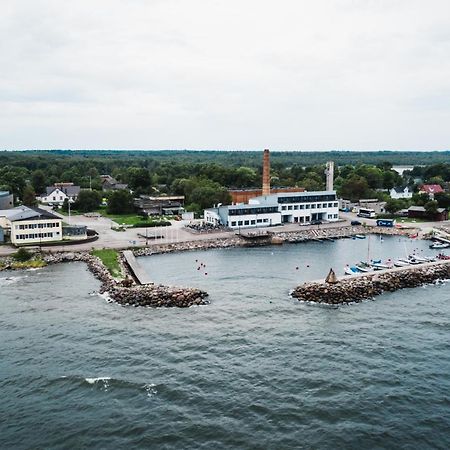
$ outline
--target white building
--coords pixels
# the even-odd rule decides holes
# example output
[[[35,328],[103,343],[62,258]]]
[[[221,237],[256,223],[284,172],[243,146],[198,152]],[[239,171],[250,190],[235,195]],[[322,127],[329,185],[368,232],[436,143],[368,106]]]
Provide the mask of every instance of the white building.
[[[73,183],[61,183],[46,188],[46,192],[39,197],[39,201],[44,204],[52,206],[62,206],[66,199],[71,203],[75,202],[81,189],[79,186],[74,186]]]
[[[404,188],[392,188],[389,192],[391,198],[394,199],[411,199],[413,194],[409,189],[410,188],[406,187]]]
[[[337,221],[339,217],[339,209],[335,191],[320,191],[316,192],[305,192],[281,193],[250,199],[248,204],[229,205],[206,209],[204,213],[204,218],[207,223],[226,226],[230,228],[248,228],[262,226],[270,226],[288,223],[309,223],[313,221]]]
[[[5,235],[9,236],[11,243],[15,245],[32,244],[37,244],[52,241],[58,241],[63,239],[62,220],[61,218],[50,212],[37,208],[31,208],[24,206],[18,207],[6,210],[0,210],[0,226],[3,230]]]

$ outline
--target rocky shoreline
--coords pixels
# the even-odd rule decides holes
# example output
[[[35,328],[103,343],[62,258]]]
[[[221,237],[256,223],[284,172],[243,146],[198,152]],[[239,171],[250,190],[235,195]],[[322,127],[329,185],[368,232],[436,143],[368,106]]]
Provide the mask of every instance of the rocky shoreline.
[[[38,260],[48,264],[54,264],[73,261],[80,261],[86,263],[89,269],[97,279],[102,282],[100,293],[107,293],[112,300],[123,305],[162,307],[186,307],[208,303],[206,292],[195,288],[180,288],[161,285],[136,285],[123,260],[122,253],[119,258],[124,276],[123,280],[114,279],[100,259],[85,251],[75,252],[63,252],[41,253]],[[335,228],[304,229],[288,232],[273,232],[273,236],[285,243],[292,243],[305,242],[313,240],[348,238],[356,234],[367,234],[371,233],[405,235],[405,231],[392,228],[369,227],[359,226],[354,227],[344,226]],[[176,252],[237,247],[246,245],[245,240],[237,234],[231,237],[165,244],[158,244],[143,248],[133,250],[134,256],[148,256]],[[14,269],[12,256],[0,259],[3,264],[2,270]]]
[[[418,267],[408,267],[366,275],[342,279],[338,279],[337,283],[331,284],[324,282],[309,282],[299,286],[291,293],[292,297],[302,301],[336,305],[362,301],[372,298],[385,292],[393,292],[400,289],[416,287],[442,280],[446,280],[450,279],[450,261],[427,263],[426,265]]]

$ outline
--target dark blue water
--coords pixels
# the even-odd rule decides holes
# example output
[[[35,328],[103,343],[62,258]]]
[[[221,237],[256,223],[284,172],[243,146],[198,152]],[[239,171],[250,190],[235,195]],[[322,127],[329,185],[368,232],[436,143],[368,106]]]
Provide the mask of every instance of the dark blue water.
[[[36,271],[0,273],[0,448],[201,448],[278,449],[301,448],[450,448],[450,291],[448,283],[382,295],[373,301],[336,308],[303,304],[288,297],[288,293],[300,280],[324,277],[331,265],[340,273],[344,264],[366,258],[368,241],[347,241],[322,244],[316,243],[257,249],[230,249],[156,256],[139,259],[156,280],[205,287],[211,294],[211,305],[186,309],[139,309],[109,304],[94,292],[100,287],[82,263],[59,265]],[[414,249],[426,250],[425,243],[386,238],[383,243],[372,238],[372,257],[401,255]],[[207,267],[197,271],[200,261]]]

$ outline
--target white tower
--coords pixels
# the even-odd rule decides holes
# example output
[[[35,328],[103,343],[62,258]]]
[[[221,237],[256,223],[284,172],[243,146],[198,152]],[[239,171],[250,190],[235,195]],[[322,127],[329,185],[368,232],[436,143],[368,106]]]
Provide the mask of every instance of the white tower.
[[[333,185],[334,177],[334,162],[332,161],[328,161],[326,165],[326,171],[325,169],[326,179],[326,190],[329,191],[333,191],[334,183]]]

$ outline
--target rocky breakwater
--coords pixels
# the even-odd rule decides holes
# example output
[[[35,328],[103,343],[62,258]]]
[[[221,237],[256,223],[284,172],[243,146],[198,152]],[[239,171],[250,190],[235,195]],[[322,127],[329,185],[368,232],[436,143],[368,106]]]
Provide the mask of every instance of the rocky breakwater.
[[[314,282],[306,283],[297,287],[292,293],[292,297],[296,298],[301,301],[305,301],[328,304],[342,304],[361,301],[372,298],[385,292],[392,292],[400,289],[417,287],[425,284],[429,284],[437,281],[450,279],[450,261],[430,263],[419,267],[410,267],[394,269],[363,276],[355,276],[347,278],[341,278],[334,284],[330,284],[323,282]]]
[[[232,237],[203,240],[191,241],[168,244],[153,245],[149,247],[133,250],[134,256],[148,256],[156,254],[195,250],[203,250],[221,248],[225,248],[236,247],[244,245],[245,243],[243,239],[237,236]]]
[[[404,235],[406,236],[411,233],[411,229],[408,230],[388,227],[368,226],[364,226],[348,226],[332,227],[326,228],[324,227],[300,229],[295,231],[289,231],[276,233],[276,236],[280,238],[285,242],[290,243],[296,243],[305,242],[313,240],[350,238],[356,235],[376,234],[391,235]]]
[[[102,288],[113,300],[120,304],[130,306],[170,307],[189,307],[195,305],[201,305],[208,304],[207,298],[208,294],[204,291],[193,288],[178,288],[161,285],[137,285],[130,287],[126,287],[116,284],[105,286]]]

